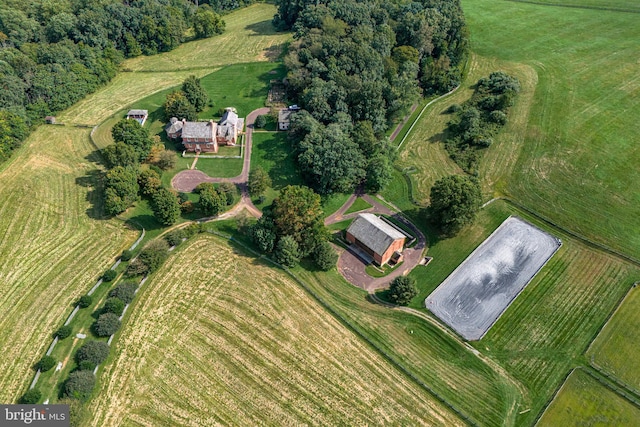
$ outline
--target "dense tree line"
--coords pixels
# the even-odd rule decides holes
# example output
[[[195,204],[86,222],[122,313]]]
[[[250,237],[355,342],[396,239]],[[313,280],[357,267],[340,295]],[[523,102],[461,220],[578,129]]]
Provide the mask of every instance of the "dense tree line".
[[[467,172],[476,175],[481,150],[490,146],[496,133],[507,123],[508,111],[515,101],[520,89],[519,80],[502,72],[494,72],[488,77],[480,79],[477,83],[472,97],[461,106],[455,105],[450,108],[450,112],[454,113],[454,117],[448,124],[445,146],[451,158]]]
[[[387,2],[346,0],[280,0],[274,22],[277,27],[294,29],[295,37],[285,61],[288,71],[288,95],[309,113],[297,119],[293,126],[292,139],[297,148],[300,167],[309,185],[322,194],[340,191],[348,191],[364,180],[376,192],[390,180],[391,159],[385,145],[384,133],[391,123],[403,116],[422,94],[446,92],[458,84],[467,46],[467,32],[459,1],[427,0],[416,2],[392,1]]]
[[[8,158],[10,154],[26,137],[29,127],[40,123],[44,117],[65,109],[113,78],[122,59],[143,54],[148,55],[171,50],[184,41],[187,29],[193,26],[197,37],[206,37],[224,31],[224,22],[216,11],[228,10],[245,5],[247,1],[214,1],[199,8],[189,0],[114,0],[95,2],[80,0],[44,0],[36,2],[23,2],[16,0],[7,0],[0,3],[0,162]]]
[[[249,230],[251,238],[261,251],[273,254],[277,262],[287,267],[293,267],[303,258],[310,258],[321,269],[328,270],[336,264],[338,256],[328,241],[328,233],[323,223],[323,215],[320,196],[307,187],[301,186],[287,186],[280,193],[271,206],[264,209],[262,217]]]

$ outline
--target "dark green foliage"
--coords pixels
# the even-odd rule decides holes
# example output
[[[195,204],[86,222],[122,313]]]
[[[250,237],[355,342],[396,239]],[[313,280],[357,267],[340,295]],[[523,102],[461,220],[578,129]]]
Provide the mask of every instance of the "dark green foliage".
[[[70,336],[72,332],[72,328],[71,325],[66,325],[61,327],[56,331],[55,336],[60,340],[62,340]]]
[[[124,142],[117,142],[104,148],[101,152],[109,169],[117,166],[135,166],[140,161],[140,157],[136,150],[133,146],[125,144]]]
[[[487,78],[480,79],[476,84],[474,93],[471,98],[461,106],[451,106],[448,111],[456,113],[448,125],[445,146],[452,159],[468,173],[477,174],[480,149],[489,147],[500,128],[506,124],[508,119],[508,109],[514,102],[520,87],[518,80],[502,72],[494,72]]]
[[[273,251],[276,239],[276,235],[271,217],[265,215],[249,228],[249,234],[259,250],[266,253],[270,253]]]
[[[313,252],[313,258],[315,263],[320,269],[324,271],[328,271],[336,265],[338,258],[338,254],[332,246],[328,241],[323,241],[319,244],[318,244]]]
[[[278,242],[276,246],[275,253],[276,261],[281,264],[287,267],[291,268],[295,266],[300,260],[300,254],[298,244],[292,236],[288,235],[281,238]]]
[[[202,86],[199,79],[194,75],[192,75],[185,80],[182,85],[182,91],[187,99],[194,107],[197,112],[202,112],[207,105],[209,101],[209,96],[205,90]]]
[[[255,121],[254,123],[255,127],[260,128],[264,128],[267,122],[266,116],[264,115],[261,115],[257,116]]]
[[[272,212],[265,214],[273,218],[274,229],[278,237],[289,235],[300,245],[304,253],[307,253],[312,247],[313,242],[308,238],[308,233],[315,230],[323,224],[323,212],[321,206],[320,196],[314,193],[311,189],[301,186],[286,186],[281,192],[279,196],[274,200]]]
[[[152,195],[152,203],[151,205],[156,219],[162,224],[166,226],[172,225],[179,219],[181,211],[179,202],[176,194],[170,190],[164,188],[160,188]]]
[[[127,267],[125,272],[128,277],[133,277],[143,275],[147,275],[150,271],[149,266],[144,263],[138,258],[134,259]]]
[[[102,276],[103,281],[108,282],[112,281],[113,280],[117,277],[117,273],[115,270],[109,269],[104,272]]]
[[[177,246],[181,244],[183,238],[183,234],[181,230],[174,230],[164,235],[163,237],[167,242],[169,246]]]
[[[411,300],[419,293],[415,285],[415,280],[407,276],[398,276],[391,282],[388,295],[390,300],[394,303],[400,305],[408,305]]]
[[[109,297],[117,298],[126,304],[131,303],[134,298],[136,289],[139,287],[135,282],[127,281],[119,284],[115,287],[108,293]]]
[[[98,336],[103,337],[107,337],[112,335],[121,327],[121,322],[118,315],[110,312],[99,315],[101,316],[95,321],[92,327],[94,333]]]
[[[366,173],[366,185],[368,192],[375,193],[383,189],[388,184],[390,183],[393,177],[393,167],[390,160],[385,155],[378,155],[370,160],[367,166]]]
[[[153,142],[150,136],[147,128],[142,127],[137,120],[122,119],[112,127],[112,136],[114,141],[124,143],[124,144],[134,148],[140,162],[144,161],[148,156],[152,146]]]
[[[331,124],[308,134],[299,145],[299,154],[298,159],[303,176],[319,194],[329,194],[335,192],[352,192],[358,184],[364,180],[366,160],[361,151],[348,135],[344,134],[338,124]]]
[[[271,179],[266,171],[259,167],[250,169],[248,184],[249,189],[249,193],[254,197],[262,195],[272,184]]]
[[[98,365],[104,361],[108,357],[109,353],[109,347],[107,343],[103,341],[87,341],[78,350],[75,355],[75,359],[78,364],[84,361],[88,361],[94,364],[94,365]]]
[[[92,303],[93,299],[91,295],[85,294],[79,298],[77,305],[81,307],[79,308],[85,308],[89,307]]]
[[[182,229],[182,233],[184,237],[188,239],[199,233],[203,232],[204,230],[203,224],[191,223],[193,224],[190,224],[186,227]]]
[[[187,98],[183,92],[177,91],[178,92],[173,92],[167,95],[165,102],[163,106],[165,115],[165,120],[169,121],[173,116],[180,120],[185,119],[188,121],[195,121],[197,118],[197,112],[195,108]]]
[[[193,17],[193,27],[197,38],[204,38],[223,33],[226,25],[224,20],[216,13],[209,9],[202,7],[200,7]]]
[[[481,205],[481,194],[480,187],[477,181],[465,176],[453,175],[438,179],[431,188],[430,196],[431,204],[430,208],[432,220],[436,223],[445,234],[453,234],[460,230],[463,226],[473,222],[475,216]]]
[[[220,213],[226,204],[226,196],[221,194],[211,183],[204,183],[199,185],[197,189],[199,193],[199,206],[205,216],[214,216]]]
[[[162,170],[167,170],[175,168],[178,158],[176,152],[171,150],[162,150],[158,155],[155,164]]]
[[[96,379],[92,371],[86,370],[81,370],[70,373],[68,378],[65,382],[63,388],[63,396],[74,399],[84,401],[88,400],[95,386]]]
[[[44,355],[39,361],[36,365],[36,369],[38,369],[42,372],[44,372],[48,371],[54,367],[57,363],[55,359],[51,356],[47,355]]]
[[[224,197],[226,200],[226,205],[229,206],[233,204],[237,195],[237,187],[232,183],[228,182],[224,182],[219,184],[218,190]]]
[[[41,398],[42,396],[41,392],[38,389],[34,388],[29,390],[24,394],[22,396],[19,400],[20,405],[21,404],[37,404]]]
[[[117,317],[121,315],[124,309],[125,305],[124,301],[123,301],[116,297],[111,297],[106,300],[102,310],[103,313],[111,313],[116,315]]]
[[[9,158],[13,150],[19,147],[28,134],[28,128],[25,119],[16,114],[0,109],[0,163]],[[10,88],[3,88],[2,81],[0,79],[0,108],[2,108],[2,97],[6,90],[10,90]]]
[[[108,215],[116,215],[126,210],[132,203],[138,199],[139,186],[137,180],[137,173],[134,168],[118,166],[107,172],[105,182],[105,210]]]
[[[149,169],[143,169],[139,170],[137,179],[141,194],[145,196],[153,196],[162,185],[162,182],[159,174],[155,170]]]
[[[130,260],[133,256],[133,252],[129,250],[124,250],[121,255],[120,257],[121,261],[125,262]]]
[[[164,239],[157,239],[149,243],[140,253],[137,259],[144,265],[148,266],[149,272],[153,272],[159,268],[169,255],[168,249],[169,249],[168,245]]]
[[[88,360],[84,360],[77,365],[77,370],[86,371],[93,371],[97,365],[94,363]]]

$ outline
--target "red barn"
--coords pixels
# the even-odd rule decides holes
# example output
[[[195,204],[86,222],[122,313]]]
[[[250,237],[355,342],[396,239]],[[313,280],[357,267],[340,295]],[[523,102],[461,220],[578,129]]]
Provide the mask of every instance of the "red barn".
[[[356,246],[370,256],[377,265],[385,265],[396,252],[401,252],[404,246],[406,238],[406,234],[393,225],[374,215],[369,213],[365,213],[357,216],[347,229],[346,234],[346,240]]]

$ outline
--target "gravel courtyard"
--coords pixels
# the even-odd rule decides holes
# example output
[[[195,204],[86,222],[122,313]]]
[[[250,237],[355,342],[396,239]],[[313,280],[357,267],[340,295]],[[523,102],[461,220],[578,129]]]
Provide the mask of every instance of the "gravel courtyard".
[[[517,217],[511,217],[506,220],[450,275],[439,286],[424,302],[427,308],[464,338],[471,341],[481,339],[517,296],[558,249],[561,244],[560,240]]]

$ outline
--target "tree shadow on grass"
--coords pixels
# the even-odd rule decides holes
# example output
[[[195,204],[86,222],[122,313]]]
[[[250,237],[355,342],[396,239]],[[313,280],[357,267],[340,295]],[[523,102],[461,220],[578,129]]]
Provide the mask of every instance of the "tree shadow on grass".
[[[271,20],[266,20],[254,23],[253,23],[245,27],[246,30],[250,31],[250,36],[256,36],[273,35],[277,34],[276,28],[273,25]]]
[[[87,189],[86,199],[90,205],[85,212],[89,218],[100,220],[107,219],[104,213],[103,205],[104,183],[104,173],[98,166],[99,164],[103,164],[103,159],[98,150],[97,149],[84,158],[92,163],[95,168],[87,171],[85,175],[76,178],[75,183]]]

